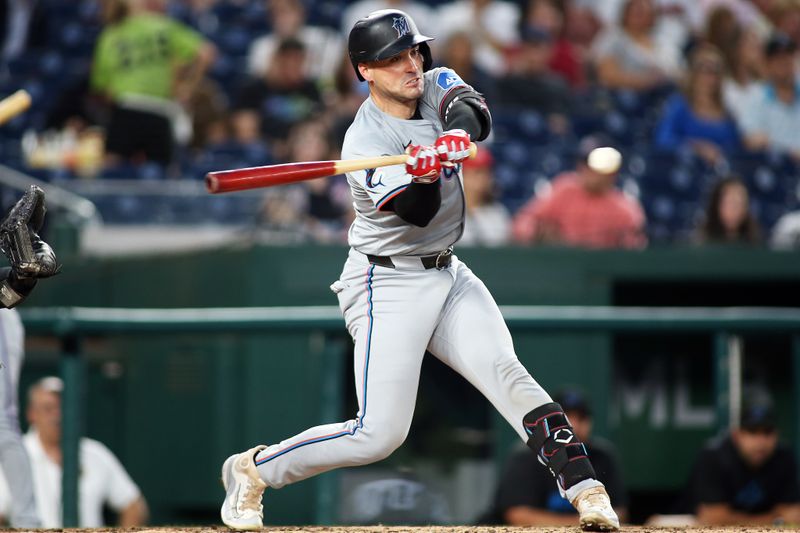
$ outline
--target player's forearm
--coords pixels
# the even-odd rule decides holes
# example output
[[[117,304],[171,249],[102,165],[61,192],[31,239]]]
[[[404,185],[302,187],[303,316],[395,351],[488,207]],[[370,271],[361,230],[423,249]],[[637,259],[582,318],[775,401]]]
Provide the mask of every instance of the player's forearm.
[[[566,515],[543,510],[528,506],[515,506],[506,510],[503,516],[506,524],[514,526],[575,526],[578,520],[577,516],[573,514]]]
[[[193,60],[182,68],[178,79],[176,83],[176,96],[179,100],[188,101],[196,89],[206,72],[216,59],[217,55],[216,47],[209,43],[202,46]]]
[[[124,528],[127,527],[138,527],[146,524],[148,519],[148,509],[145,501],[143,497],[139,497],[125,508],[120,514],[119,521],[119,526]]]
[[[401,218],[407,222],[420,227],[426,227],[438,212],[441,205],[441,189],[438,181],[430,184],[412,182],[403,192],[392,200],[388,207],[392,210]]]

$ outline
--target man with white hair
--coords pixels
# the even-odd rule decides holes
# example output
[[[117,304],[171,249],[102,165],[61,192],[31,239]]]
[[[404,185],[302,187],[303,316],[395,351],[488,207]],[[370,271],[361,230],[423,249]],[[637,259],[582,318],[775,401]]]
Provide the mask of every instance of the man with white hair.
[[[64,385],[60,378],[51,376],[40,379],[29,388],[26,414],[30,427],[23,439],[24,445],[31,461],[37,510],[44,528],[63,528],[61,488],[62,467],[61,432],[61,394]],[[107,505],[119,514],[119,527],[136,527],[146,523],[148,513],[145,501],[140,491],[119,461],[105,445],[93,439],[81,438],[79,452],[80,475],[79,488],[79,526],[83,528],[103,527],[103,506]],[[0,513],[8,507],[8,491],[4,480],[0,480]]]

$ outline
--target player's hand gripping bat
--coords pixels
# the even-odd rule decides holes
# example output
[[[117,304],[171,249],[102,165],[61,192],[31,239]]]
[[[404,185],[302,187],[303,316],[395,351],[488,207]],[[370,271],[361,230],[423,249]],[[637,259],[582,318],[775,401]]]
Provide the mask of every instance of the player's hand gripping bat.
[[[405,164],[408,154],[402,154],[349,160],[302,162],[254,167],[223,171],[217,171],[208,173],[205,178],[207,190],[212,193],[230,192],[292,183],[356,171],[388,166]],[[477,145],[470,143],[470,157],[474,157],[477,152]]]

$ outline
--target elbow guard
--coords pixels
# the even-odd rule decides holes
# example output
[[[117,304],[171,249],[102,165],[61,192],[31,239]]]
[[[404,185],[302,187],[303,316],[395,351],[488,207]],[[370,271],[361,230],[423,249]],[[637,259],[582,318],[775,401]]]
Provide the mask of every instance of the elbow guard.
[[[466,85],[452,89],[441,103],[439,115],[445,130],[453,129],[461,126],[466,122],[477,120],[478,124],[477,131],[466,130],[474,141],[481,141],[487,138],[491,130],[492,121],[490,112],[482,95]]]

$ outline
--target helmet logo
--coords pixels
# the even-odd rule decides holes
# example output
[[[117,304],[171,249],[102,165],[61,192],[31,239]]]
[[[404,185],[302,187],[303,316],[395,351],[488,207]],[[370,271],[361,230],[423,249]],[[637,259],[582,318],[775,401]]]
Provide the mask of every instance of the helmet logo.
[[[408,21],[405,17],[394,17],[392,27],[396,30],[398,34],[398,39],[411,32],[410,31]]]

